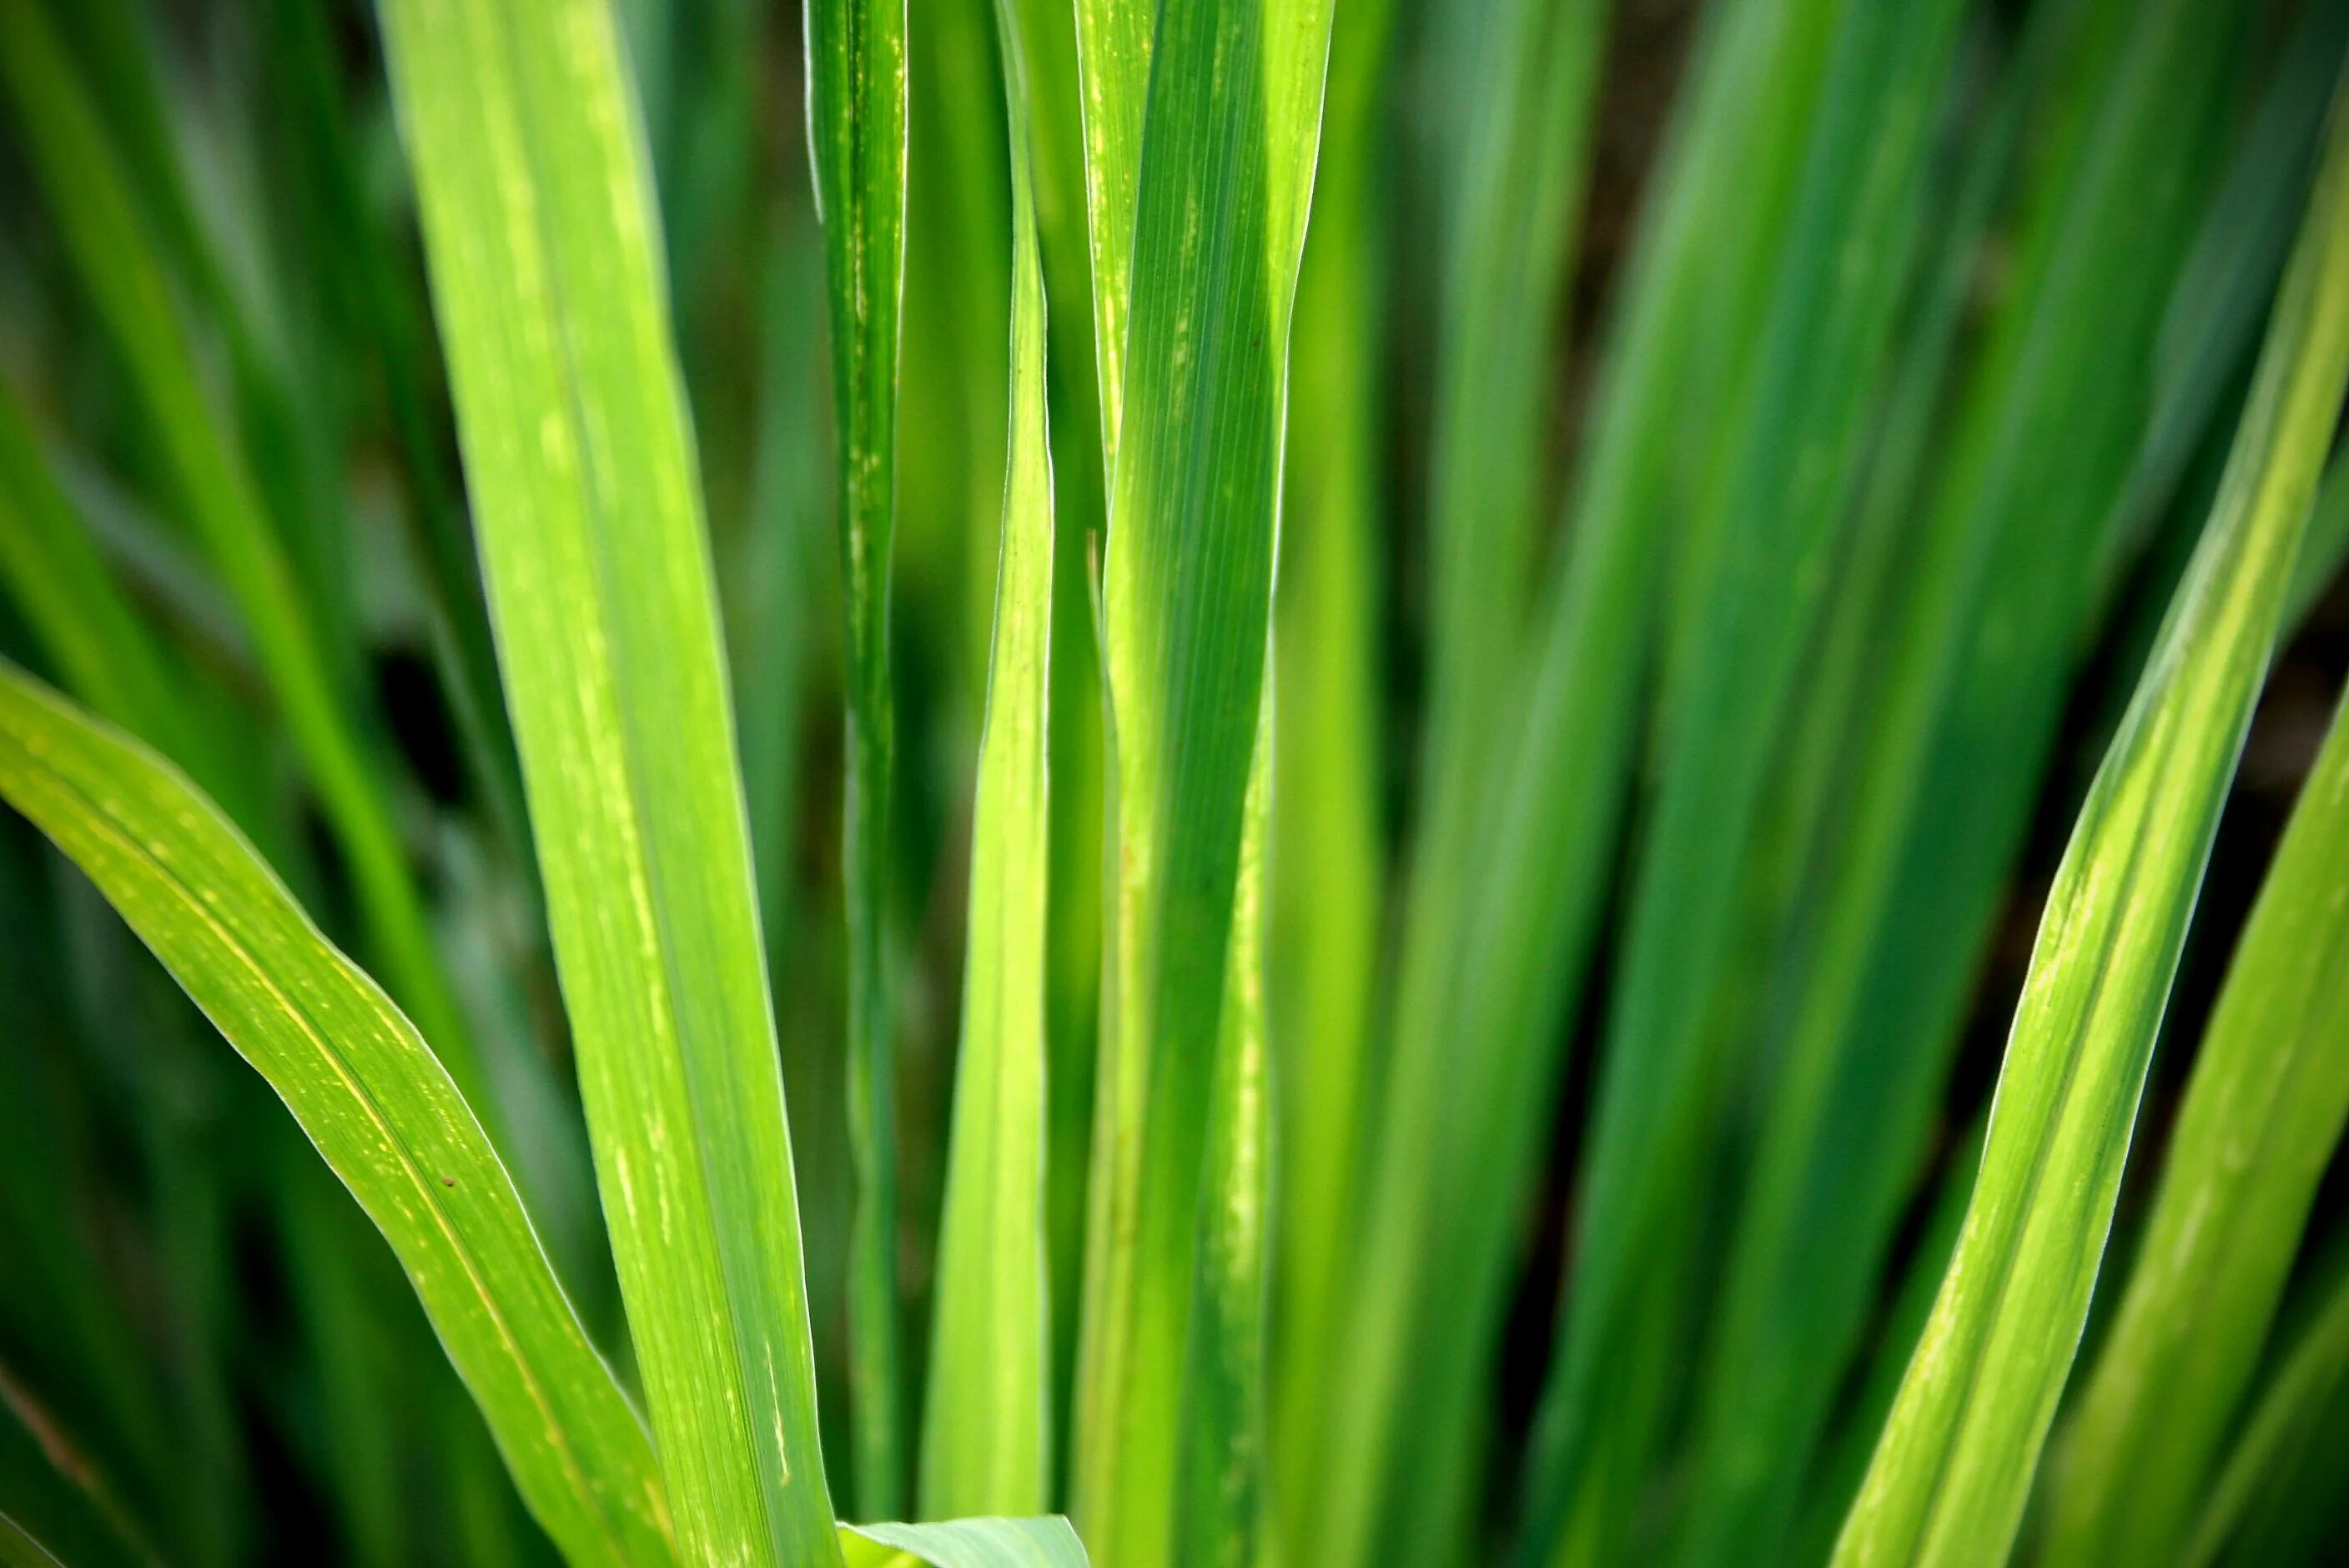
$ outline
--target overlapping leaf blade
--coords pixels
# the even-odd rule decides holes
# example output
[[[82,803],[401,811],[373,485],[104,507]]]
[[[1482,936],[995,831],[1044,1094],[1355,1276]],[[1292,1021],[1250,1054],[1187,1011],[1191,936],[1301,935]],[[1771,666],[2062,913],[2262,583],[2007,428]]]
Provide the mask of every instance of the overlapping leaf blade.
[[[1955,1049],[1968,994],[2047,765],[2067,680],[2089,632],[2097,549],[2122,499],[2155,395],[2150,337],[2187,241],[2235,15],[2229,7],[2096,5],[2044,13],[2013,69],[2054,81],[2023,84],[2027,172],[2010,291],[1967,375],[1905,549],[1872,710],[1858,736],[1848,793],[1812,918],[1815,924],[1736,1224],[1703,1389],[1707,1480],[1696,1548],[1730,1562],[1783,1526],[1837,1387],[1857,1347]]]
[[[1114,846],[1089,1253],[1080,1357],[1074,1487],[1082,1528],[1104,1560],[1144,1565],[1210,1550],[1185,1495],[1182,1456],[1194,1418],[1226,1431],[1257,1418],[1212,1394],[1195,1408],[1191,1366],[1260,1366],[1261,1312],[1195,1314],[1203,1204],[1248,1181],[1246,1133],[1218,1144],[1234,1164],[1207,1165],[1220,1044],[1248,1036],[1223,1028],[1236,927],[1254,919],[1262,880],[1240,876],[1247,800],[1268,780],[1269,746],[1258,744],[1265,687],[1288,323],[1318,132],[1330,12],[1323,0],[1248,0],[1225,6],[1178,0],[1161,8],[1148,61],[1139,55],[1137,5],[1079,10],[1090,162],[1138,158],[1138,167],[1087,171],[1099,333],[1126,333],[1115,393],[1104,382],[1104,438],[1112,498],[1103,635],[1114,733]],[[1118,287],[1117,213],[1102,194],[1129,182],[1133,192],[1130,299],[1100,301]],[[1149,95],[1134,136],[1099,139],[1101,113],[1126,114],[1145,78]],[[1257,1439],[1230,1443],[1236,1466],[1255,1465]],[[1238,1288],[1226,1254],[1214,1270],[1226,1291]]]

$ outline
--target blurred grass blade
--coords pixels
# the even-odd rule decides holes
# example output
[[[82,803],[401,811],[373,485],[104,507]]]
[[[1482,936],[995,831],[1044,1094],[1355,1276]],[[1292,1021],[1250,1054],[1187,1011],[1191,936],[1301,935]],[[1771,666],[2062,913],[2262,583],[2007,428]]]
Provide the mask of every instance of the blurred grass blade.
[[[1088,1568],[1085,1551],[1066,1519],[987,1517],[929,1524],[879,1524],[839,1527],[847,1568],[911,1568],[922,1563],[936,1568]]]
[[[394,92],[412,163],[487,581],[614,1254],[682,1550],[688,1558],[793,1564],[837,1561],[816,1418],[799,1219],[698,477],[671,340],[642,139],[612,16],[601,0],[387,0],[381,10]]]
[[[1429,633],[1427,716],[1419,751],[1432,820],[1445,823],[1460,814],[1452,794],[1475,795],[1487,770],[1494,709],[1509,691],[1532,593],[1549,452],[1547,393],[1588,170],[1588,149],[1608,19],[1606,0],[1484,0],[1463,23],[1461,109],[1466,119],[1440,261],[1441,327],[1429,521],[1433,573]],[[1446,864],[1439,844],[1427,858],[1438,872]]]
[[[642,1427],[588,1342],[543,1254],[511,1181],[460,1094],[415,1031],[365,975],[326,942],[249,847],[203,798],[150,751],[87,718],[26,676],[0,666],[0,790],[83,869],[235,1047],[270,1082],[397,1251],[446,1348],[482,1408],[532,1511],[575,1563],[658,1563],[667,1560],[665,1507]]]
[[[2227,1561],[2273,1568],[2291,1562],[2320,1563],[2339,1539],[2323,1539],[2328,1526],[2337,1530],[2344,1502],[2331,1481],[2340,1474],[2341,1439],[2349,1433],[2349,1250],[2337,1246],[2314,1286],[2315,1308],[2276,1360],[2275,1368],[2241,1425],[2226,1461],[2196,1495],[2199,1513],[2177,1561],[2184,1568]]]
[[[1381,796],[1381,713],[1380,609],[1382,448],[1393,411],[1382,333],[1389,294],[1383,175],[1397,139],[1384,129],[1399,7],[1390,0],[1339,5],[1333,16],[1325,136],[1299,286],[1291,367],[1294,417],[1287,457],[1276,615],[1276,749],[1279,768],[1267,868],[1268,1028],[1276,1068],[1275,1245],[1269,1495],[1276,1511],[1273,1556],[1301,1562],[1318,1490],[1364,1140],[1386,893]]]
[[[1632,254],[1567,510],[1564,543],[1536,603],[1519,705],[1503,717],[1508,737],[1461,827],[1423,823],[1370,1175],[1324,1492],[1313,1537],[1324,1560],[1349,1568],[1452,1561],[1460,1554],[1482,1452],[1475,1435],[1500,1335],[1522,1204],[1538,1166],[1567,1032],[1616,851],[1618,820],[1630,791],[1661,577],[1686,486],[1723,413],[1699,392],[1698,361],[1728,352],[1736,330],[1694,331],[1701,306],[1733,274],[1762,270],[1787,208],[1780,172],[1798,153],[1833,6],[1823,0],[1733,0],[1711,12]]]
[[[2349,1110],[2349,717],[2337,715],[2254,904],[2201,1045],[2170,1140],[2161,1181],[2126,1289],[2061,1446],[2046,1560],[2049,1563],[2155,1560],[2182,1539],[2265,1342],[2322,1179]]]
[[[825,239],[839,476],[839,523],[848,626],[848,720],[843,858],[847,905],[850,1136],[858,1184],[850,1272],[854,1488],[860,1512],[881,1519],[900,1514],[905,1466],[898,1336],[895,1096],[885,943],[895,718],[889,658],[889,576],[895,509],[898,367],[906,192],[904,156],[906,136],[905,0],[806,0],[809,116],[816,201]]]
[[[1050,806],[1047,752],[1055,532],[1046,396],[1046,304],[1034,207],[1028,87],[1011,0],[995,0],[1009,133],[1012,200],[1010,422],[984,730],[978,764],[963,1006],[922,1450],[920,1504],[926,1516],[1037,1513],[1049,1505],[1051,1484],[1051,1329],[1046,1212],[1048,1071],[1045,1018]]]
[[[68,251],[120,356],[197,532],[237,605],[349,868],[370,942],[390,983],[479,1111],[496,1125],[498,1111],[431,940],[384,789],[388,758],[355,720],[333,656],[268,518],[252,468],[203,392],[193,348],[173,304],[157,245],[141,220],[99,109],[37,4],[0,6],[0,75],[16,103],[29,155]]]
[[[1736,1218],[1702,1393],[1705,1463],[1696,1545],[1731,1562],[1785,1527],[1908,1204],[1984,950],[2044,778],[2069,679],[2093,622],[2093,563],[2139,450],[2156,389],[2150,342],[2189,237],[2239,14],[2225,6],[2091,2],[2037,15],[2012,70],[2047,77],[2045,88],[2024,80],[2026,159],[2005,301],[1987,324],[1928,485],[1917,497],[1875,688],[1812,912],[1810,945],[1786,1002],[1786,1033]]]
[[[1097,307],[1097,322],[1127,317],[1121,398],[1104,402],[1112,502],[1104,593],[1106,663],[1114,727],[1114,845],[1105,1009],[1073,1467],[1077,1514],[1103,1561],[1140,1568],[1210,1549],[1175,1525],[1187,1423],[1255,1418],[1211,1397],[1195,1405],[1186,1367],[1259,1358],[1260,1313],[1194,1321],[1205,1191],[1223,1184],[1206,1165],[1220,1044],[1247,1035],[1223,1029],[1237,898],[1260,898],[1260,879],[1240,877],[1249,791],[1268,788],[1268,732],[1263,733],[1288,327],[1319,129],[1330,17],[1327,0],[1172,0],[1159,10],[1143,124],[1148,140],[1096,140],[1099,47],[1080,11],[1091,160],[1136,152],[1130,311]],[[1088,169],[1098,293],[1117,287],[1118,268],[1102,263],[1101,189],[1127,176]],[[1113,56],[1126,88],[1139,87],[1142,61]],[[1256,1464],[1255,1439],[1235,1450],[1237,1465]],[[1195,1332],[1236,1337],[1195,1347]]]
[[[1847,491],[1909,273],[1957,33],[1960,5],[1941,1],[1900,8],[1852,5],[1838,26],[1748,393],[1737,413],[1712,555],[1665,753],[1665,769],[1644,840],[1584,1167],[1561,1343],[1536,1436],[1526,1562],[1611,1563],[1630,1555],[1638,1498],[1654,1461],[1691,1324],[1670,1305],[1689,1296],[1712,1196],[1707,1188],[1741,1040],[1723,1047],[1712,1033],[1735,980],[1737,895],[1762,850],[1761,813],[1802,653],[1820,631],[1837,501]]]
[[[2098,772],[2052,889],[1999,1083],[1981,1172],[1960,1244],[1837,1550],[1838,1564],[1995,1561],[2011,1543],[2085,1315],[2142,1084],[2223,799],[2275,637],[2313,491],[2349,375],[2349,117],[2336,113],[2331,139],[2211,520],[2129,714]]]
[[[163,650],[116,587],[100,556],[52,475],[12,387],[0,383],[0,577],[33,625],[57,672],[99,716],[136,733],[219,790],[219,772],[203,765],[208,738],[181,697]]]

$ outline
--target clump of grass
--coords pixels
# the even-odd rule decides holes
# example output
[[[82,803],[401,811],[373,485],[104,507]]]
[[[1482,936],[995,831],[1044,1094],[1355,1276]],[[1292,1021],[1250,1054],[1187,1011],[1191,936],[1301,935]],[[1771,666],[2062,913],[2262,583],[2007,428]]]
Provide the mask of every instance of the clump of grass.
[[[1712,0],[1662,10],[1540,0],[810,0],[801,26],[743,0],[294,0],[211,14],[27,0],[0,6],[1,185],[17,199],[0,260],[0,1562],[1232,1565],[2321,1561],[2340,1532],[2349,1333],[2333,1168],[2344,1125],[2340,602],[2349,462],[2334,453],[2349,363],[2349,12],[2318,2]]]

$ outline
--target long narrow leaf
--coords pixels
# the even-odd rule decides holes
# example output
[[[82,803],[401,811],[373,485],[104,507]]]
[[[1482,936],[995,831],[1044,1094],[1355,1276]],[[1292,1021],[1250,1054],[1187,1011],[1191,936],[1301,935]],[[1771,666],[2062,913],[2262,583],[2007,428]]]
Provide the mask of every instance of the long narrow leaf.
[[[2349,1112],[2349,720],[2337,716],[2260,892],[2196,1060],[2150,1217],[2111,1328],[2064,1442],[2047,1562],[2153,1561],[2181,1540],[2258,1360],[2322,1178]]]
[[[1987,327],[1912,529],[1847,798],[1811,919],[1816,932],[1787,1004],[1788,1027],[1737,1216],[1703,1391],[1708,1476],[1700,1547],[1730,1563],[1784,1527],[1880,1280],[1959,1040],[1968,998],[2054,743],[2067,681],[2090,626],[2097,544],[2121,500],[2155,395],[2150,338],[2188,238],[2236,13],[2228,6],[2095,3],[2041,13],[2013,69],[2054,80],[2023,83],[2027,157],[2010,295]]]
[[[446,1347],[482,1408],[532,1511],[575,1563],[657,1564],[668,1560],[666,1510],[642,1426],[589,1344],[541,1250],[512,1181],[452,1082],[417,1033],[367,977],[325,941],[252,850],[186,780],[145,748],[90,720],[28,677],[0,666],[0,790],[89,875],[233,1044],[268,1080],[398,1252]]]
[[[1832,6],[1816,0],[1733,0],[1708,17],[1689,93],[1652,185],[1659,198],[1641,222],[1579,466],[1566,505],[1565,542],[1534,607],[1522,696],[1502,719],[1507,736],[1455,846],[1460,866],[1428,869],[1445,826],[1426,825],[1403,934],[1392,1047],[1379,1104],[1353,1287],[1322,1505],[1311,1535],[1321,1560],[1340,1565],[1431,1563],[1457,1556],[1481,1452],[1474,1436],[1499,1338],[1518,1218],[1539,1161],[1568,1017],[1582,982],[1629,790],[1661,577],[1692,457],[1682,449],[1686,429],[1713,430],[1693,380],[1698,363],[1727,351],[1734,332],[1697,333],[1699,305],[1731,273],[1761,269],[1787,208],[1778,171],[1798,155]]]
[[[396,101],[411,157],[486,577],[614,1253],[683,1553],[696,1560],[823,1564],[837,1552],[817,1432],[810,1330],[789,1140],[696,466],[669,330],[644,149],[614,21],[603,0],[386,0],[382,12]]]
[[[2145,1075],[2222,802],[2276,634],[2313,495],[2349,373],[2349,118],[2339,115],[2211,521],[2131,709],[2097,776],[2052,889],[1997,1090],[1981,1172],[1956,1253],[1837,1550],[1837,1564],[1996,1561],[2010,1544],[2085,1321]]]
[[[905,0],[808,0],[809,119],[817,204],[825,236],[839,476],[838,520],[848,622],[848,754],[843,865],[847,892],[850,1136],[858,1184],[850,1278],[856,1494],[862,1512],[880,1518],[899,1514],[905,1466],[897,1340],[895,1099],[885,930],[895,720],[889,656],[889,573],[895,511],[897,383],[906,192],[904,156],[906,135]]]
[[[1109,967],[1078,1399],[1074,1485],[1079,1517],[1095,1552],[1119,1564],[1156,1564],[1174,1553],[1177,1496],[1186,1395],[1207,1140],[1237,896],[1243,894],[1241,842],[1252,779],[1272,760],[1258,737],[1268,659],[1288,331],[1318,132],[1330,15],[1326,0],[1247,0],[1221,5],[1176,0],[1160,9],[1134,192],[1132,294],[1120,397],[1103,397],[1112,509],[1104,585],[1106,659],[1115,730],[1115,846]],[[1098,293],[1117,284],[1101,260],[1099,181],[1090,171]],[[1232,1320],[1235,1334],[1257,1333],[1257,1322]],[[1086,77],[1089,117],[1100,81]]]
[[[1051,1473],[1051,1312],[1045,1210],[1049,1102],[1045,1016],[1050,810],[1047,752],[1054,534],[1045,375],[1046,305],[1035,214],[1026,75],[1011,0],[997,0],[1012,171],[1011,412],[993,636],[974,815],[970,907],[963,1012],[922,1453],[921,1505],[929,1516],[1035,1513],[1048,1505]]]

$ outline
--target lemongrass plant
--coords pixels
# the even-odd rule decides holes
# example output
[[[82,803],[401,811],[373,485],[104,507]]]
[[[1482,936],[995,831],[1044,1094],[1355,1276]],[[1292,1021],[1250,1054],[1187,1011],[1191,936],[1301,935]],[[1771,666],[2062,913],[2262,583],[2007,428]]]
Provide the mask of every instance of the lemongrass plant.
[[[2328,0],[808,0],[802,14],[742,0],[0,0],[0,1564],[403,1563],[1172,1568],[2329,1562],[2349,1529],[2349,1249],[2335,1159],[2349,1116],[2349,719],[2341,701],[2349,522],[2349,8]]]

